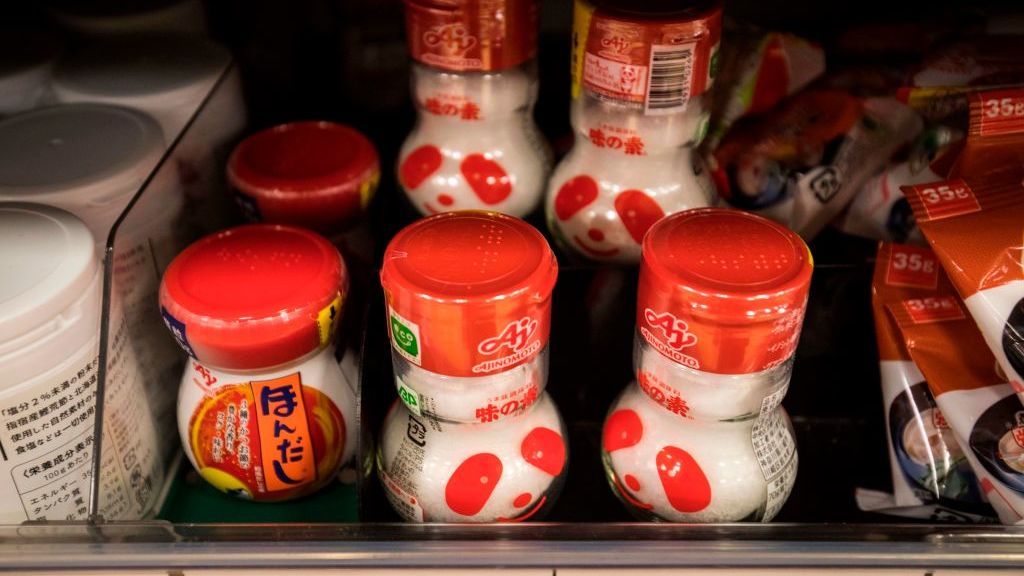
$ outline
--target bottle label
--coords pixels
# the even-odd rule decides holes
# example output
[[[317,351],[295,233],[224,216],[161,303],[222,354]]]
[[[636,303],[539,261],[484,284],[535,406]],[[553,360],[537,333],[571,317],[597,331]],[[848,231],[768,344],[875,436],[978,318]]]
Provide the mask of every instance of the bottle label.
[[[434,3],[411,0],[405,3],[406,36],[411,58],[437,68],[458,72],[473,71],[497,71],[517,66],[534,56],[536,50],[538,23],[538,2],[531,0],[491,3],[464,3],[456,9],[438,8]]]
[[[389,325],[391,340],[396,351],[407,360],[418,366],[422,365],[419,325],[405,318],[389,306]]]
[[[783,388],[764,398],[759,416],[755,421],[752,431],[752,446],[763,476],[767,484],[766,489],[767,493],[765,510],[761,520],[767,522],[774,518],[788,497],[796,476],[798,459],[795,441],[787,426],[785,413],[778,407],[787,389]]]
[[[685,111],[691,99],[710,89],[715,73],[720,30],[721,11],[717,8],[689,20],[664,20],[628,21],[598,11],[585,0],[577,0],[575,9],[573,69],[573,98],[579,97],[580,86],[610,101],[640,105],[646,115],[671,114]]]
[[[202,392],[192,410],[188,424],[188,446],[195,466],[205,480],[222,491],[245,499],[260,500],[275,500],[302,493],[332,475],[341,463],[347,431],[343,414],[327,394],[302,382],[302,372],[296,372],[275,378],[245,382],[225,382],[229,375],[191,361],[192,380]]]

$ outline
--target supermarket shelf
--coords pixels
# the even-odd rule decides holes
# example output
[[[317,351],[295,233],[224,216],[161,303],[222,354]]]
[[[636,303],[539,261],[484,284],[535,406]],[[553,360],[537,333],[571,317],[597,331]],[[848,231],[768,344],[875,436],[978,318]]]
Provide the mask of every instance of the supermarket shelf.
[[[0,528],[0,565],[7,569],[146,569],[310,567],[549,567],[895,567],[927,570],[939,568],[1019,568],[1024,566],[1024,528],[891,525],[818,525],[798,524],[748,525],[553,524],[464,526],[452,525],[356,524],[339,525],[263,524],[179,525],[153,522],[104,525],[39,525]]]

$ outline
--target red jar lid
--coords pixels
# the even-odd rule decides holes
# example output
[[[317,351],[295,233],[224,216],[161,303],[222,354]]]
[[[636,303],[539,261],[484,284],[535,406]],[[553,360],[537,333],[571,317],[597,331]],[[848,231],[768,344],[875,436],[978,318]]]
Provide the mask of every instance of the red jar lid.
[[[379,159],[375,147],[362,133],[348,126],[329,122],[297,122],[275,126],[257,133],[243,140],[230,155],[227,168],[228,179],[238,202],[249,216],[258,221],[302,226],[324,233],[336,232],[350,226],[364,212],[376,189],[379,178]]]
[[[534,228],[520,219],[493,212],[464,211],[441,214],[418,221],[399,232],[390,243],[385,254],[381,278],[388,306],[388,326],[394,349],[409,361],[431,372],[455,376],[478,376],[505,371],[534,358],[547,344],[550,320],[550,298],[557,276],[557,260],[543,236]]]
[[[183,348],[193,357],[214,367],[226,369],[255,369],[276,366],[293,361],[329,343],[335,331],[348,286],[347,270],[337,249],[324,238],[308,230],[289,226],[259,224],[237,227],[208,236],[194,243],[175,258],[165,272],[160,288],[160,300],[165,322]]]
[[[808,248],[799,236],[781,225],[747,212],[710,208],[685,211],[662,219],[650,229],[643,242],[638,304],[638,329],[646,341],[670,359],[702,371],[731,374],[759,372],[780,364],[792,355],[798,342],[814,263]]]
[[[433,67],[459,72],[466,71],[497,71],[514,67],[532,58],[536,51],[538,27],[538,2],[534,0],[405,0],[405,11],[408,46],[413,59]]]

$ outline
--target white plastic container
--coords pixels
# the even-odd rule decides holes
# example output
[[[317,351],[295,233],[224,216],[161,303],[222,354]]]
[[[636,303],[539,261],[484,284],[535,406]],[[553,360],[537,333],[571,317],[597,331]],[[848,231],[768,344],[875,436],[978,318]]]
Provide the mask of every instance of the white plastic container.
[[[488,424],[448,424],[414,415],[398,401],[393,405],[385,421],[378,453],[377,468],[387,496],[396,512],[408,522],[509,522],[524,521],[542,514],[556,499],[567,472],[568,457],[565,427],[554,404],[546,394],[542,394],[532,410],[514,417]]]
[[[142,112],[108,105],[72,104],[38,109],[0,121],[0,201],[27,201],[59,207],[73,213],[87,224],[98,247],[106,247],[112,227],[154,169],[164,152],[163,134],[157,122]],[[118,231],[113,258],[113,286],[111,310],[111,341],[125,339],[125,353],[117,357],[127,363],[122,373],[128,378],[138,378],[147,391],[146,404],[154,414],[167,414],[174,397],[173,390],[166,385],[168,373],[178,365],[173,346],[153,319],[160,271],[170,260],[168,253],[177,252],[176,230],[184,202],[175,170],[164,169],[149,183],[149,188]]]
[[[77,104],[41,108],[0,121],[0,201],[26,201],[54,206],[69,211],[84,221],[91,231],[97,245],[105,244],[111,227],[158,162],[164,151],[163,133],[158,123],[142,112],[104,105]]]
[[[185,453],[201,476],[215,488],[241,498],[259,501],[280,501],[304,496],[328,484],[354,452],[356,431],[355,394],[334,357],[334,338],[349,284],[342,256],[326,239],[308,230],[283,225],[252,225],[233,228],[201,239],[182,252],[168,267],[161,285],[160,304],[165,323],[190,358],[181,379],[178,401],[178,427]]]
[[[0,315],[0,441],[4,457],[0,464],[0,523],[9,524],[29,520],[83,520],[86,516],[95,440],[93,433],[97,384],[101,273],[89,228],[71,214],[51,207],[17,203],[0,204]],[[138,380],[124,380],[108,388],[104,416],[103,461],[100,471],[103,487],[100,513],[107,519],[141,519],[151,511],[164,475],[156,451],[155,432],[146,410],[138,410],[137,403],[142,397]]]
[[[40,31],[24,29],[0,29],[0,99],[0,116],[16,114],[38,106],[45,96],[58,50],[57,42],[48,35]]]
[[[159,122],[169,142],[176,137],[212,88],[229,59],[228,53],[222,48],[208,41],[189,37],[152,35],[150,36],[106,40],[89,44],[68,53],[59,60],[53,74],[52,90],[54,99],[62,103],[95,102],[123,106],[144,111]]]

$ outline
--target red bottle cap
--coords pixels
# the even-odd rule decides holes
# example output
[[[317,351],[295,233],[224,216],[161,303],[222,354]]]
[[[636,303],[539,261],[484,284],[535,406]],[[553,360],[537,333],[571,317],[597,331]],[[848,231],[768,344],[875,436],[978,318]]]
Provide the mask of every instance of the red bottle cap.
[[[697,2],[680,2],[676,0],[576,0],[574,64],[578,71],[577,80],[587,89],[611,100],[642,104],[649,113],[666,112],[684,108],[690,99],[699,96],[710,88],[717,70],[715,55],[721,36],[722,5],[716,0],[705,0]]]
[[[431,372],[454,376],[480,376],[505,371],[532,359],[547,346],[550,320],[550,299],[557,275],[557,260],[543,236],[534,228],[520,219],[492,212],[465,211],[441,214],[415,222],[398,233],[387,247],[380,278],[388,305],[388,326],[394,349],[409,361]]]
[[[223,369],[259,369],[285,364],[328,344],[334,334],[348,286],[347,272],[340,254],[327,240],[308,230],[288,226],[259,224],[237,227],[208,236],[194,243],[175,258],[165,272],[160,288],[160,300],[165,322],[185,351],[201,362]]]
[[[782,363],[792,355],[799,339],[813,267],[812,255],[799,236],[781,225],[745,212],[711,208],[685,211],[665,218],[654,225],[644,237],[638,301],[638,329],[645,340],[668,358],[695,369],[714,373],[735,374],[760,372]]]
[[[538,4],[536,0],[405,0],[405,10],[408,46],[413,59],[430,66],[458,72],[469,71],[498,71],[514,67],[532,58],[536,52],[538,23]]]
[[[228,179],[240,205],[254,220],[302,226],[324,233],[336,232],[349,226],[364,212],[376,189],[380,174],[378,155],[372,143],[360,132],[350,127],[330,122],[296,122],[272,127],[248,137],[237,146],[229,158],[227,169]]]

